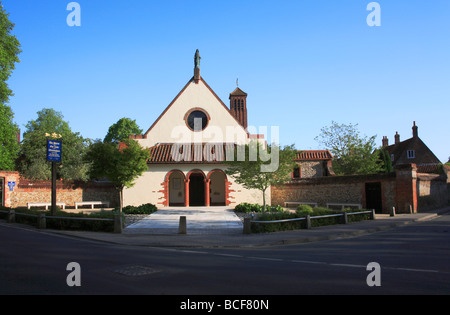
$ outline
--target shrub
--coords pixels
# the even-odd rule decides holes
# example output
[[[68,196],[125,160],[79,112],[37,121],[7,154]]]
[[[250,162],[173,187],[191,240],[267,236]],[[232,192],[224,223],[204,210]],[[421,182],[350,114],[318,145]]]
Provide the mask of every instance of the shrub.
[[[237,212],[247,213],[252,212],[260,212],[262,211],[262,207],[258,204],[240,203],[242,204],[237,205],[234,210]]]
[[[279,206],[280,205],[276,206],[267,206],[266,204],[266,212],[284,212],[284,211],[283,207]],[[261,209],[262,211],[262,206]]]
[[[252,224],[252,232],[255,233],[274,232],[278,231],[289,230],[300,229],[304,223],[300,220],[298,221],[294,221],[275,223],[267,223],[269,224],[260,223]],[[281,212],[275,213],[267,213],[259,215],[257,221],[267,221],[282,220],[298,218],[299,216],[298,214],[285,211]]]
[[[146,203],[148,204],[143,204],[139,206],[127,206],[122,208],[122,212],[125,214],[133,215],[134,214],[150,214],[156,211],[157,211],[157,207],[154,205],[150,203]],[[114,209],[117,211],[118,209],[119,208]]]
[[[312,215],[313,212],[313,208],[311,206],[307,205],[299,205],[296,209],[296,213],[299,215],[304,216],[308,215]]]

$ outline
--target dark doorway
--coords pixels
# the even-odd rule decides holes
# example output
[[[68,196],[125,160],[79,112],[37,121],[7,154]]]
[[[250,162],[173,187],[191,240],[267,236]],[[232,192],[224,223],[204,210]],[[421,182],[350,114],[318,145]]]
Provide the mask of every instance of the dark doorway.
[[[381,184],[380,182],[377,182],[373,183],[366,183],[365,185],[366,201],[366,208],[369,209],[374,209],[376,213],[381,213],[382,211],[382,203],[381,188]]]
[[[204,178],[202,174],[192,174],[189,178],[189,206],[205,206]]]

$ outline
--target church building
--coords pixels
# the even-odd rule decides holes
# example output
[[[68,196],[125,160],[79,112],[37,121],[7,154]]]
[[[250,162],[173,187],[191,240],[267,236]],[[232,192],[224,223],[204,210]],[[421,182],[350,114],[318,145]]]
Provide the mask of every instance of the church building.
[[[147,203],[155,204],[159,208],[170,206],[234,206],[242,202],[257,203],[262,204],[263,196],[259,190],[249,190],[234,182],[233,178],[225,174],[226,165],[224,163],[227,154],[232,154],[236,145],[248,144],[252,139],[265,142],[263,135],[251,134],[247,131],[247,94],[238,87],[229,95],[229,107],[222,101],[200,75],[200,55],[197,49],[194,59],[194,75],[162,113],[143,135],[129,136],[143,147],[149,149],[151,157],[148,161],[148,170],[135,181],[135,187],[124,189],[124,205],[139,205]],[[266,193],[266,200],[270,205],[270,189]]]

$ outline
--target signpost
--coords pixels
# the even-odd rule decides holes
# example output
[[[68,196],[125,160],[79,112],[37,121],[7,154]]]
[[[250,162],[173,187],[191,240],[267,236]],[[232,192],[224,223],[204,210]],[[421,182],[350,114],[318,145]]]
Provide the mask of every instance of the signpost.
[[[61,162],[61,148],[62,144],[61,141],[53,140],[48,139],[50,140],[47,140],[47,161],[53,162],[52,163],[52,185],[51,202],[52,204],[51,209],[52,215],[56,215],[56,164],[57,162]]]

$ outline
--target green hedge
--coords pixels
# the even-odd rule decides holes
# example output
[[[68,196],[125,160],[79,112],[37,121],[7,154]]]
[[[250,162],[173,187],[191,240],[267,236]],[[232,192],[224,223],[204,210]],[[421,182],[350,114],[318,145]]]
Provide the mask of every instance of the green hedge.
[[[69,219],[54,218],[51,214],[51,210],[39,210],[16,208],[18,209],[11,209],[16,211],[15,222],[30,225],[37,226],[38,218],[39,214],[45,214],[46,218],[46,226],[48,229],[63,230],[78,230],[89,231],[114,232],[114,221],[80,220],[72,220],[68,218],[95,218],[114,219],[116,211],[105,211],[95,212],[87,214],[83,213],[69,213],[58,209],[55,216],[58,217],[66,217]],[[0,213],[0,218],[5,219],[7,218],[7,213]],[[20,215],[21,213],[35,215],[37,216],[28,216]],[[10,208],[2,208],[1,210],[10,210]],[[123,217],[122,222],[124,223]]]
[[[263,211],[263,206],[262,206],[258,204],[242,203],[238,205],[233,209],[237,212],[244,213],[251,213],[249,212],[262,213]],[[285,210],[280,206],[272,206],[266,205],[266,212],[282,212]]]
[[[278,213],[266,213],[258,215],[257,221],[270,221],[290,219],[301,218],[306,217],[307,214],[313,217],[343,213],[341,211],[337,211],[322,207],[311,207],[306,205],[302,205],[297,208],[296,213],[293,213],[286,211]],[[275,223],[252,223],[252,233],[272,232],[290,230],[301,229],[306,227],[306,220],[299,220],[297,221]],[[335,216],[337,217],[321,218],[316,218],[311,220],[311,227],[315,227],[338,224],[342,223],[342,216]],[[349,223],[363,220],[367,220],[370,218],[370,214],[359,214],[355,215],[349,215],[347,218]],[[346,209],[342,211],[349,213],[367,211],[362,209]]]
[[[143,204],[139,206],[127,206],[122,208],[122,212],[125,214],[150,214],[156,211],[157,211],[157,207],[154,205],[150,203],[146,203],[148,204]],[[118,208],[114,209],[118,211]]]

